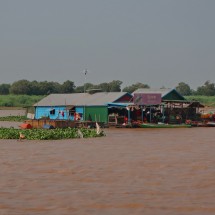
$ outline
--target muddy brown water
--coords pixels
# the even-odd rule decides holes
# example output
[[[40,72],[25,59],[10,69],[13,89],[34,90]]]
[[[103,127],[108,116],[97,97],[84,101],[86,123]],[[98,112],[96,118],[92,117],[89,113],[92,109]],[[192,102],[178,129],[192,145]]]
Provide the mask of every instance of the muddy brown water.
[[[0,140],[0,215],[92,215],[133,215],[138,214],[154,215],[159,214],[196,215],[215,214],[215,170],[214,166],[215,160],[215,128],[189,128],[167,129],[122,129],[106,129],[106,137],[86,139],[77,139],[50,141],[34,141]]]

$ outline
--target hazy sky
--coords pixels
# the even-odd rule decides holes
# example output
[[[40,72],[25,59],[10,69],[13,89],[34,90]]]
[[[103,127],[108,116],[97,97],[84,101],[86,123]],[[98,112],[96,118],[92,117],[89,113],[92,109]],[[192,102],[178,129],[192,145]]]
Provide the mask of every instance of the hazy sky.
[[[175,87],[180,81],[188,84],[194,89],[198,86],[202,86],[208,80],[215,83],[215,0],[209,0],[0,0],[0,83],[11,83],[22,79],[42,81],[55,81],[62,83],[67,80],[74,81],[75,85],[79,86],[84,84],[84,75],[80,72],[87,68],[90,72],[87,76],[87,81],[96,84],[118,80],[123,81],[122,88],[140,81],[153,87]]]

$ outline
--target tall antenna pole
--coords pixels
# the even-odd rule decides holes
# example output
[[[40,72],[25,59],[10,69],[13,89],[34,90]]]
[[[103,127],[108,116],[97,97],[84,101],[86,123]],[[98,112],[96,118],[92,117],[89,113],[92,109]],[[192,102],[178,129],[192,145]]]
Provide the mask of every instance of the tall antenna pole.
[[[84,89],[84,93],[86,93],[86,83],[87,73],[88,73],[87,69],[85,69],[84,74],[85,78]],[[86,121],[86,106],[85,108],[86,104],[85,103],[84,108],[84,115],[83,120]]]
[[[84,72],[85,77],[84,90],[84,94],[86,91],[86,85],[85,87],[86,83],[86,77],[88,72],[86,68]]]

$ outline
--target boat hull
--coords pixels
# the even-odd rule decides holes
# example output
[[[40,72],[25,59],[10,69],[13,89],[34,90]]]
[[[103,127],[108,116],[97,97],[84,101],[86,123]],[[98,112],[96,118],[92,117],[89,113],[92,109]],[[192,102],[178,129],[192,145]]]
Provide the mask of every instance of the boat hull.
[[[139,126],[142,128],[189,128],[193,127],[191,125],[183,124],[154,124],[148,123],[144,123]]]
[[[215,127],[215,122],[207,122],[206,126],[207,125],[209,127]]]

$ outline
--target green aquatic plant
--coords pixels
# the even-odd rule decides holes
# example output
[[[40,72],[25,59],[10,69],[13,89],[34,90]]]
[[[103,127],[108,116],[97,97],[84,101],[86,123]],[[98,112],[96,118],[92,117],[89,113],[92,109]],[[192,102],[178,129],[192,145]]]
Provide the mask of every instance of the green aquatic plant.
[[[23,136],[24,134],[25,139],[32,140],[53,140],[64,139],[79,138],[78,132],[78,128],[66,128],[46,129],[25,129],[5,128],[0,128],[0,139],[19,139],[20,137],[20,132]],[[82,128],[80,129],[83,134],[84,139],[85,138],[94,137],[104,136],[104,132],[99,133],[98,135],[95,129]]]

